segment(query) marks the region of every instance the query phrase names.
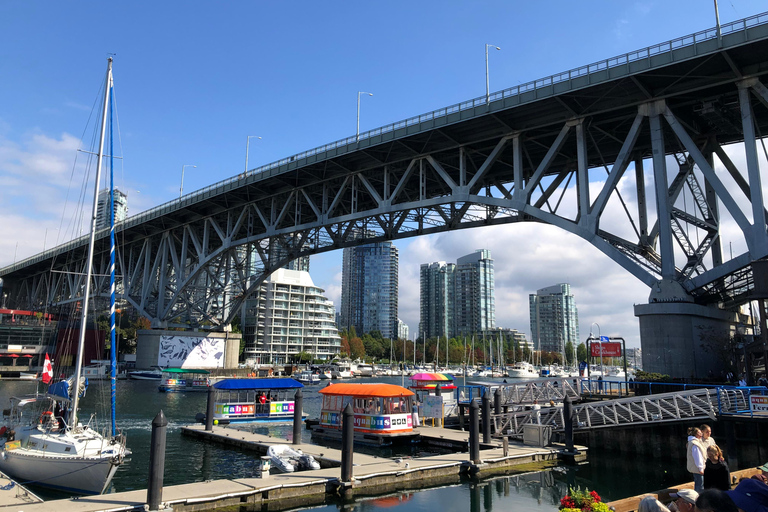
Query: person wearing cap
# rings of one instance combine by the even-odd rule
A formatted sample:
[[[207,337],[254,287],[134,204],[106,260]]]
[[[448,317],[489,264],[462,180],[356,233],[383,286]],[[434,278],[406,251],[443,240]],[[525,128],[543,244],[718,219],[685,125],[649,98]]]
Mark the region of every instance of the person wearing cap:
[[[735,489],[724,493],[734,502],[738,509],[744,512],[768,512],[768,485],[758,480],[752,479],[746,479],[741,481]]]
[[[696,501],[699,495],[697,491],[690,489],[681,489],[674,493],[670,493],[670,497],[674,500],[675,507],[680,512],[694,512]]]
[[[708,489],[700,493],[696,501],[696,512],[739,512],[739,509],[727,492],[722,491],[718,489]],[[756,508],[753,512],[757,512]]]
[[[670,509],[668,508],[653,496],[647,496],[641,500],[638,506],[637,512],[670,512]]]
[[[692,474],[695,492],[700,492],[704,490],[704,472],[706,465],[706,451],[701,442],[702,434],[700,429],[695,427],[688,428],[688,441],[686,449],[687,461],[687,471]]]

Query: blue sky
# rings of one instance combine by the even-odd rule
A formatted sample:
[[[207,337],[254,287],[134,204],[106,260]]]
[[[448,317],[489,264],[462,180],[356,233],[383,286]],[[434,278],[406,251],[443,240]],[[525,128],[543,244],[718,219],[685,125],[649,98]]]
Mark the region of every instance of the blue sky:
[[[0,267],[71,238],[72,230],[61,218],[68,186],[70,200],[80,192],[80,176],[70,185],[75,152],[101,85],[108,52],[116,53],[114,71],[123,161],[118,186],[128,194],[131,215],[178,197],[181,169],[187,163],[183,187],[188,193],[243,171],[247,135],[263,137],[251,140],[249,164],[251,168],[355,134],[357,91],[374,93],[362,99],[360,124],[363,131],[485,94],[485,43],[503,48],[490,54],[490,90],[497,90],[715,26],[712,1],[636,2],[599,0],[578,2],[554,0],[547,2],[500,1],[344,2],[52,2],[0,2],[0,188]],[[518,226],[461,232],[400,242],[400,314],[414,332],[418,322],[418,264],[439,260],[453,261],[474,249],[490,248],[496,261],[497,324],[529,332],[527,294],[556,283],[570,281],[579,309],[582,339],[594,321],[604,334],[623,336],[634,346],[640,341],[632,304],[647,301],[648,289],[583,241],[543,226]],[[312,257],[312,278],[339,303],[341,252]],[[767,10],[764,0],[720,1],[722,24]],[[511,250],[519,239],[527,240],[529,251]]]

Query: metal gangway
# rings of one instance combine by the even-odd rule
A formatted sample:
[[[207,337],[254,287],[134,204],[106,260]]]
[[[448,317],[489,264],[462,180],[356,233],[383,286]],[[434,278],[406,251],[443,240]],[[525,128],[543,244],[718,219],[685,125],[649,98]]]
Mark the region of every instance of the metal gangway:
[[[647,424],[709,419],[714,420],[717,415],[742,413],[749,410],[749,390],[737,388],[702,388],[691,390],[577,404],[573,405],[573,424],[574,432],[587,429],[616,427],[640,423]],[[492,415],[495,437],[505,437],[522,438],[525,424],[536,424],[551,427],[554,432],[563,431],[565,423],[562,403],[555,406],[496,414]]]
[[[486,393],[490,393],[489,399],[493,402],[496,389],[502,389],[501,405],[509,410],[519,410],[521,406],[531,405],[536,401],[542,405],[551,401],[562,403],[567,395],[574,402],[582,400],[579,390],[580,377],[572,377],[570,378],[558,378],[507,383],[501,383],[494,381],[471,380],[466,386],[458,386],[457,395],[459,404],[469,404],[473,399],[480,398]]]

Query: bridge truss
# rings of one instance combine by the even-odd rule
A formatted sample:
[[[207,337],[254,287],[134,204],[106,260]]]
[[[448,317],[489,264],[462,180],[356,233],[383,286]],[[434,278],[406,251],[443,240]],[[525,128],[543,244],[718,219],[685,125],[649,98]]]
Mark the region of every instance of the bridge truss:
[[[261,172],[250,172],[132,218],[118,229],[117,296],[157,326],[226,328],[269,273],[298,257],[368,243],[400,239],[460,229],[524,222],[551,224],[584,239],[653,289],[666,280],[679,286],[681,299],[732,306],[747,299],[755,281],[752,263],[768,256],[768,240],[758,157],[768,126],[768,90],[763,83],[768,69],[768,19],[726,34],[720,44],[708,36],[643,56],[588,67],[588,71],[556,81],[551,78],[531,89],[493,95],[490,104],[478,99],[363,138],[288,160]],[[35,309],[78,301],[83,291],[84,240],[77,240],[1,270],[13,307]],[[730,259],[723,259],[720,231],[724,215],[743,236],[747,250]],[[108,275],[109,254],[106,233],[98,240],[95,266],[99,275]],[[95,294],[108,297],[109,278],[96,277]],[[734,158],[728,144],[743,143],[742,158]],[[726,171],[716,173],[715,158]]]

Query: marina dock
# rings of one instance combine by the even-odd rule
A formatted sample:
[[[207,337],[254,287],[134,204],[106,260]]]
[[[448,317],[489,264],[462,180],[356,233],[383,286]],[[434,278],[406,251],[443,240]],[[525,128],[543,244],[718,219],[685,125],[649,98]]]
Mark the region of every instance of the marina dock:
[[[310,444],[290,445],[316,457],[321,464],[320,470],[229,480],[225,479],[164,487],[162,502],[177,512],[197,512],[233,506],[254,506],[268,505],[270,510],[277,510],[322,504],[330,496],[379,495],[402,489],[417,489],[458,482],[462,475],[468,474],[480,478],[513,471],[515,466],[558,460],[562,450],[558,446],[541,448],[514,443],[509,445],[506,455],[500,441],[492,447],[481,451],[481,464],[471,464],[467,453],[454,453],[415,458],[404,457],[388,458],[358,453],[354,454],[354,478],[352,482],[342,482],[340,478],[341,450]],[[19,503],[15,510],[27,512],[46,512],[53,509],[63,512],[114,512],[144,510],[147,497],[146,489],[125,492],[37,503],[29,502]],[[211,442],[220,443],[254,452],[254,472],[258,465],[256,454],[264,454],[271,444],[288,444],[286,440],[255,433],[216,426],[209,432],[201,425],[182,428],[183,434]],[[466,439],[469,433],[438,428],[424,427],[418,430],[424,436],[456,442]],[[585,458],[586,447],[577,447]]]
[[[21,485],[17,483],[4,474],[0,472],[0,508],[8,508],[17,507],[21,510],[20,506],[25,508],[29,505],[43,502],[44,501]]]

